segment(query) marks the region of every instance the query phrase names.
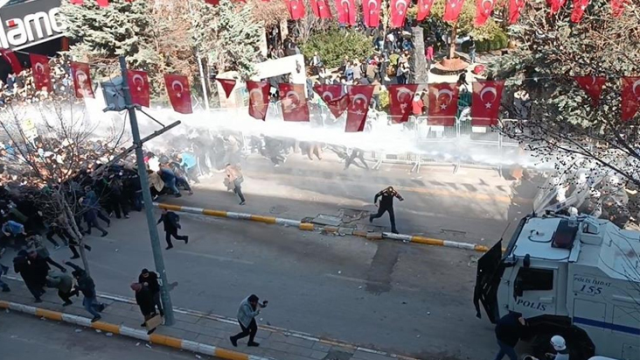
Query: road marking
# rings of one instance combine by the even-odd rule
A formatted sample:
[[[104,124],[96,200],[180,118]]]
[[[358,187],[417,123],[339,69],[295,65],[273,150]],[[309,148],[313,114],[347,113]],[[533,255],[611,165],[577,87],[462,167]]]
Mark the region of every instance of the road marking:
[[[200,253],[187,251],[186,251],[179,250],[175,252],[182,254],[195,256],[208,258],[220,261],[227,262],[234,262],[243,264],[252,265],[256,263],[250,261],[232,258],[230,258]]]
[[[349,277],[340,275],[332,274],[325,274],[325,276],[336,279],[341,280],[363,284],[367,285],[368,284],[382,286],[388,286],[390,285],[380,282],[370,281],[363,279]],[[391,287],[402,290],[410,291],[414,292],[420,289],[410,287],[406,287],[401,285],[391,283]]]

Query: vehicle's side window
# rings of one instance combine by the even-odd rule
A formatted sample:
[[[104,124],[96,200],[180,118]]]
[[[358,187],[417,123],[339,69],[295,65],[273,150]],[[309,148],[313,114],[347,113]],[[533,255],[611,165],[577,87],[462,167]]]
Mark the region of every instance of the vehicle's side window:
[[[554,271],[547,269],[525,268],[521,268],[518,273],[518,277],[516,283],[518,283],[522,291],[540,291],[553,290],[554,284]]]

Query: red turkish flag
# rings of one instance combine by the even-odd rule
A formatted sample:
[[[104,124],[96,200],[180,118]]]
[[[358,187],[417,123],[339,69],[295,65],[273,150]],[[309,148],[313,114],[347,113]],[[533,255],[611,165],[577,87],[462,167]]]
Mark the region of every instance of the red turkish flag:
[[[586,76],[576,76],[574,78],[578,84],[592,99],[592,104],[595,108],[598,105],[603,87],[606,82],[606,77]]]
[[[292,20],[298,20],[304,17],[305,15],[305,11],[304,2],[300,0],[285,0],[290,15]]]
[[[371,28],[377,28],[380,22],[380,18],[381,0],[362,0],[363,13],[364,25]]]
[[[29,54],[30,58],[32,74],[36,90],[46,89],[50,93],[52,90],[52,85],[50,79],[50,70],[49,59],[47,56],[35,54]]]
[[[109,0],[97,0],[97,2],[99,6],[99,7],[104,8],[108,7],[109,5]]]
[[[407,122],[412,109],[412,103],[414,95],[417,92],[418,84],[406,84],[404,85],[389,85],[388,88],[389,89],[390,113],[393,123],[402,123]]]
[[[464,0],[445,0],[445,12],[443,18],[444,21],[457,21],[460,14],[463,8]]]
[[[92,86],[92,83],[90,75],[90,69],[89,64],[85,63],[75,62],[71,62],[70,65],[73,78],[75,93],[76,98],[95,98]]]
[[[338,84],[317,84],[312,88],[326,103],[330,111],[334,116],[336,118],[340,117],[348,107],[348,97],[346,94],[342,94],[342,85]]]
[[[627,121],[632,120],[637,113],[640,108],[640,77],[621,77],[622,85],[621,99],[622,111],[622,120]]]
[[[235,79],[227,79],[217,78],[215,79],[219,82],[223,89],[227,98],[229,98],[230,95],[235,87],[236,81]]]
[[[502,94],[505,82],[503,81],[475,81],[473,85],[472,104],[471,108],[472,126],[492,126],[497,125],[501,103]]]
[[[188,79],[186,76],[174,74],[165,74],[164,77],[166,89],[172,106],[175,112],[182,114],[193,114],[192,105],[190,87]]]
[[[573,0],[573,7],[571,17],[571,21],[575,23],[576,23],[580,22],[589,3],[589,0]]]
[[[11,67],[13,72],[17,75],[23,71],[22,65],[13,51],[6,49],[0,49],[0,54]]]
[[[417,18],[418,22],[423,20],[430,15],[430,13],[434,0],[418,0],[418,5],[417,3],[418,9]]]
[[[131,100],[133,104],[137,104],[141,106],[150,107],[150,85],[148,80],[148,76],[146,72],[137,70],[127,70],[127,82],[130,90]]]
[[[219,5],[219,0],[204,0],[205,2],[205,3],[216,6]]]
[[[475,19],[474,24],[477,27],[483,26],[490,17],[493,11],[495,5],[494,2],[496,0],[476,0],[476,15]]]
[[[265,120],[269,104],[270,90],[270,84],[265,81],[258,82],[252,81],[247,81],[246,83],[249,94],[249,115],[254,118],[261,120]]]
[[[389,22],[390,27],[394,28],[403,27],[409,5],[411,2],[411,0],[391,0],[390,7],[389,12],[390,10],[390,24]]]
[[[310,1],[310,5],[312,8],[313,12],[315,16],[321,19],[330,19],[333,17],[332,16],[329,4],[328,4],[327,0],[312,0]]]
[[[280,99],[282,107],[284,121],[309,122],[309,111],[305,94],[305,86],[300,84],[279,83],[279,89]]]
[[[551,14],[554,14],[560,11],[561,8],[565,5],[566,1],[567,0],[547,0],[547,2],[551,8],[550,11]]]
[[[347,117],[345,131],[348,132],[361,132],[364,130],[371,97],[372,97],[375,86],[373,85],[354,85],[348,87],[348,96],[349,100],[347,112]]]
[[[611,0],[612,14],[613,17],[620,17],[624,11],[626,4],[627,6],[628,0]]]
[[[429,98],[428,121],[428,125],[453,126],[455,122],[455,118],[457,111],[458,89],[455,83],[435,83],[433,84],[429,84]]]
[[[515,24],[519,18],[523,8],[525,7],[526,1],[527,0],[508,0],[510,1],[509,6],[509,23],[511,24]]]
[[[356,7],[355,0],[335,0],[336,9],[338,13],[338,20],[340,24],[345,24],[353,26],[356,24],[356,16],[357,12]]]
[[[82,5],[84,4],[84,0],[70,0],[70,3],[73,5]]]

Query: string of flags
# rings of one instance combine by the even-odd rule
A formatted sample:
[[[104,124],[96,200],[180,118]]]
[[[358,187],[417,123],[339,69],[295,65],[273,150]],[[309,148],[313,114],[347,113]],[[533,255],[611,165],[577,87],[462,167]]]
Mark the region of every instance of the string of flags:
[[[337,118],[346,113],[345,132],[360,132],[364,129],[375,86],[368,85],[317,84],[312,89],[325,102],[332,115]],[[505,84],[505,80],[484,80],[473,82],[470,114],[472,126],[494,126],[498,124],[502,95]],[[428,124],[436,126],[454,126],[458,108],[459,88],[456,83],[433,83],[427,85],[429,99],[428,114]],[[280,83],[278,87],[284,121],[297,122],[310,122],[310,115],[305,88],[303,84]],[[389,93],[389,112],[394,123],[406,123],[412,113],[414,96],[418,95],[419,84],[395,84],[387,86]],[[188,77],[180,74],[164,74],[164,83],[172,108],[180,114],[193,114],[190,86]],[[621,121],[631,121],[640,109],[640,76],[636,77],[620,77],[621,85]],[[270,93],[271,85],[266,81],[246,81],[249,97],[249,105],[248,112],[251,117],[265,121],[270,102]],[[140,70],[128,70],[127,78],[133,103],[145,107],[150,107],[150,85],[147,73]],[[75,94],[76,98],[95,98],[90,71],[90,63],[71,62],[70,66]],[[29,54],[33,79],[37,91],[43,90],[52,91],[51,72],[48,56]],[[572,78],[590,98],[593,108],[598,106],[604,86],[609,78],[602,76],[576,76]],[[0,56],[11,66],[14,73],[21,73],[24,69],[13,51],[0,48]],[[227,98],[231,95],[237,80],[217,78]]]
[[[362,18],[365,26],[372,28],[378,27],[380,23],[382,7],[382,0],[361,0]],[[337,13],[337,19],[340,24],[354,26],[358,21],[356,0],[334,0]],[[404,25],[411,0],[389,0],[390,28],[398,28]],[[476,17],[474,23],[476,27],[483,26],[492,15],[496,4],[496,0],[476,0]],[[458,20],[464,4],[465,0],[444,0],[445,4],[445,11],[442,20],[454,22]],[[329,19],[333,18],[328,0],[310,0],[310,7],[315,16],[321,19]],[[283,0],[292,20],[299,20],[306,15],[304,0]],[[508,0],[509,23],[514,25],[517,21],[528,0]],[[573,6],[571,16],[573,22],[580,22],[591,0],[573,0]],[[417,0],[417,20],[422,21],[429,16],[435,0]],[[629,0],[610,0],[611,12],[613,17],[621,16]],[[566,4],[568,0],[547,0],[551,15],[558,13]],[[80,5],[93,1],[97,3],[99,7],[104,8],[109,7],[109,0],[70,0],[71,4]],[[202,0],[210,5],[217,6],[220,0]],[[265,2],[276,1],[278,0],[261,0]],[[246,0],[234,0],[238,2],[246,2]],[[130,3],[135,0],[125,0]]]

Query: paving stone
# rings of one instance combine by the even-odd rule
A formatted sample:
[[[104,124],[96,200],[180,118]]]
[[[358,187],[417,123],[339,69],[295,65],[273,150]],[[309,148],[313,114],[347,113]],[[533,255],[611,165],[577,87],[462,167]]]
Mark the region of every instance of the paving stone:
[[[290,346],[290,345],[284,342],[274,341],[270,341],[262,346],[266,348],[284,352],[287,352]]]
[[[314,359],[323,359],[327,356],[328,352],[315,350],[312,350],[310,357]]]
[[[387,360],[392,359],[391,357],[383,355],[367,352],[359,351],[359,350],[354,353],[353,358],[355,360]]]
[[[303,347],[308,348],[310,349],[314,344],[315,342],[310,340],[294,337],[291,336],[287,338],[285,342],[289,344],[290,344]]]
[[[330,345],[319,342],[316,342],[312,347],[312,349],[322,351],[326,353],[327,352],[330,350],[332,346]]]
[[[179,313],[174,312],[174,317],[177,321],[178,320],[189,323],[194,324],[197,322],[198,322],[199,318],[190,315]]]
[[[290,353],[298,355],[307,357],[311,357],[312,351],[310,347],[303,347],[295,345],[289,345],[288,350],[287,352]]]
[[[284,352],[270,349],[264,352],[264,356],[279,360],[312,360],[312,358],[309,358],[298,355],[291,354]]]

